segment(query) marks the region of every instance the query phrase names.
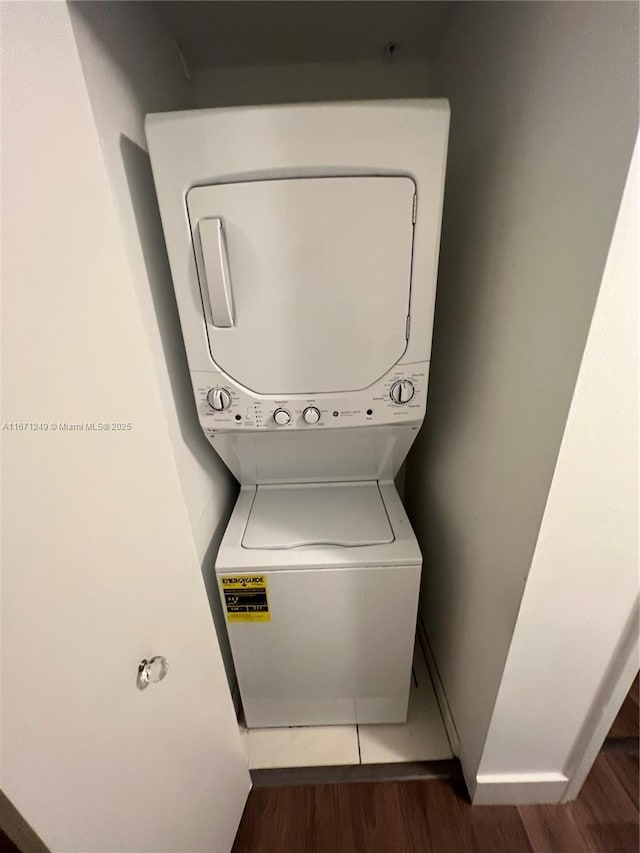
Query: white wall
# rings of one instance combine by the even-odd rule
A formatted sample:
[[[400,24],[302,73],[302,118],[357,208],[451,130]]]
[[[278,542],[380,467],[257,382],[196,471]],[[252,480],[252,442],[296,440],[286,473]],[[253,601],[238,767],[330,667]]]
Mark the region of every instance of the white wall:
[[[637,145],[615,230],[525,590],[478,773],[478,801],[490,801],[506,781],[572,776],[576,757],[571,755],[584,725],[608,712],[610,725],[616,708],[607,708],[609,696],[599,694],[602,685],[610,682],[609,671],[618,667],[627,624],[637,622],[639,570],[638,545],[638,404],[639,400],[638,335],[639,230],[638,153]],[[557,779],[557,787],[549,786],[548,794],[564,792],[562,778]]]
[[[214,68],[198,68],[193,71],[193,82],[197,106],[202,107],[295,102],[303,102],[378,98],[425,97],[428,93],[428,62],[423,58],[408,58],[389,61],[334,62]]]
[[[469,781],[475,779],[509,650],[623,188],[637,126],[638,10],[633,3],[460,3],[433,62],[431,94],[451,99],[451,131],[429,396],[425,424],[407,461],[406,504],[424,553],[421,613],[461,743],[461,759]]]
[[[131,268],[142,322],[153,354],[155,372],[178,475],[207,589],[230,684],[236,680],[213,568],[217,549],[237,492],[234,479],[207,442],[198,423],[143,128],[145,113],[194,107],[194,93],[184,75],[177,47],[153,4],[105,3],[70,3],[75,36]]]
[[[2,3],[2,420],[6,423],[131,423],[130,430],[2,430],[2,668],[0,760],[2,790],[52,851],[212,851],[229,853],[250,782],[202,581],[199,561],[177,474],[155,374],[154,357],[146,340],[109,180],[65,3]],[[165,654],[171,666],[166,680],[142,693],[134,686],[138,662],[154,654]]]

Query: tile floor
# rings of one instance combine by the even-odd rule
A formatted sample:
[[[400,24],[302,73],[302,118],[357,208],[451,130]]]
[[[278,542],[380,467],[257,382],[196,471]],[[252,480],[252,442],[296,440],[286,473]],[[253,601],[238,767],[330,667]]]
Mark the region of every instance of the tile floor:
[[[426,664],[418,642],[414,653],[413,674],[407,724],[398,724],[278,728],[249,730],[240,726],[250,769],[391,763],[448,759],[452,754]]]

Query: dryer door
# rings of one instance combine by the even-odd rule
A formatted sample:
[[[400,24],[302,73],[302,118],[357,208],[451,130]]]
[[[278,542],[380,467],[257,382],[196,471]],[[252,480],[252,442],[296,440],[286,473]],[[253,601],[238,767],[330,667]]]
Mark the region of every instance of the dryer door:
[[[415,184],[408,177],[340,177],[269,180],[194,187],[186,195],[210,352],[214,363],[240,384],[259,394],[304,394],[360,390],[380,378],[400,359],[406,348],[410,296]]]

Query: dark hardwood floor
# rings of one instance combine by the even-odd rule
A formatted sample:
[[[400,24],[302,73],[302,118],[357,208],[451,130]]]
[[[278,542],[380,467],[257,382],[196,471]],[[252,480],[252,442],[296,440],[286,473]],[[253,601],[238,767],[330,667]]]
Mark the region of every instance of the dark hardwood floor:
[[[461,783],[441,780],[324,785],[254,789],[250,794],[232,853],[432,853],[637,853],[640,847],[638,738],[640,733],[639,684],[636,678],[577,801],[566,805],[513,807],[471,807]]]
[[[639,770],[638,753],[613,750],[600,754],[576,802],[561,806],[485,807],[472,808],[460,786],[445,780],[345,784],[254,789],[250,794],[232,853],[584,853],[639,853],[638,801]]]

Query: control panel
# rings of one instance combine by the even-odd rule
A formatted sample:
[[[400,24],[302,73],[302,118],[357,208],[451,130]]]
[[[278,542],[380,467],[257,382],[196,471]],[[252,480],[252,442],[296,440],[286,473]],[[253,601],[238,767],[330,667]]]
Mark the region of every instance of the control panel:
[[[266,430],[316,430],[368,425],[394,424],[421,421],[425,414],[427,381],[429,362],[397,366],[378,382],[363,391],[334,394],[275,396],[254,394],[217,371],[191,372],[200,421],[206,433]]]

